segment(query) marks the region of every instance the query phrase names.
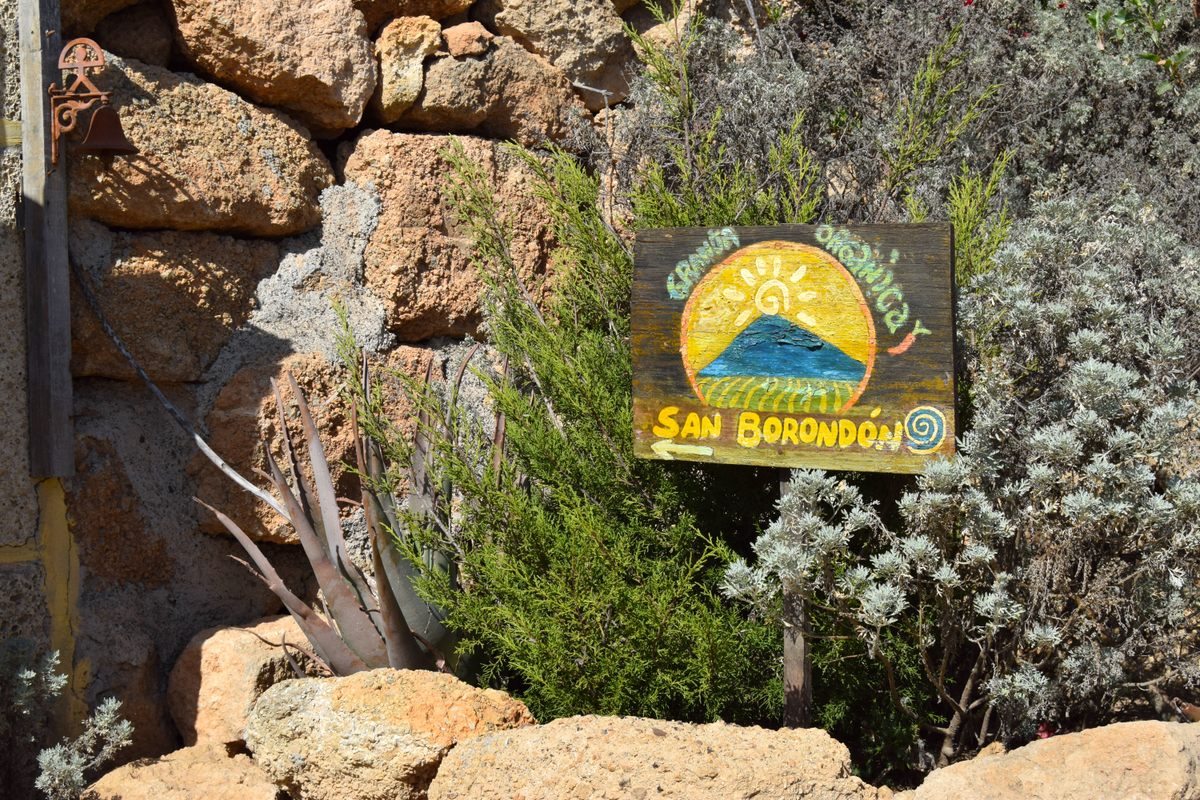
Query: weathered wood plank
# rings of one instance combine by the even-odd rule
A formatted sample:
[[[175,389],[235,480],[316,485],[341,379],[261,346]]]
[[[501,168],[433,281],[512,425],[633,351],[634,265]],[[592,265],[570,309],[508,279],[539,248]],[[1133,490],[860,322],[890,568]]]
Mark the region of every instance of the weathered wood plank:
[[[21,52],[23,208],[25,230],[27,383],[30,433],[30,471],[35,477],[68,476],[73,473],[72,391],[70,369],[70,325],[65,164],[51,171],[49,134],[51,122],[48,85],[62,79],[56,66],[61,45],[59,0],[20,0],[18,26]]]
[[[13,147],[20,146],[22,139],[22,123],[18,120],[1,119],[0,122],[0,147]]]
[[[633,294],[634,411],[635,451],[639,456],[775,466],[798,466],[906,473],[919,472],[930,458],[954,452],[954,324],[951,228],[944,224],[909,225],[744,227],[733,229],[658,229],[638,233]]]

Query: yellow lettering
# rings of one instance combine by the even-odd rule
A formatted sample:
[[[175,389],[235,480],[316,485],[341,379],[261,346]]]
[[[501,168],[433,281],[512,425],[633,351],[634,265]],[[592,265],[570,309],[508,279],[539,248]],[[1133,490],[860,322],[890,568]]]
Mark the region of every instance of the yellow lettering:
[[[759,428],[759,415],[752,412],[743,412],[739,418],[737,441],[739,445],[749,448],[756,447],[761,440],[761,434]]]
[[[903,431],[902,424],[898,422],[890,429],[885,425],[880,425],[876,445],[876,449],[881,450],[897,450],[900,445]]]
[[[769,444],[773,444],[779,441],[782,433],[782,423],[778,417],[768,416],[762,426],[762,435],[764,440]]]
[[[673,438],[679,433],[679,427],[675,420],[675,415],[681,410],[677,407],[671,406],[660,410],[658,417],[658,424],[652,428],[653,434],[661,438]]]
[[[699,415],[694,412],[692,412],[687,415],[680,434],[681,438],[691,438],[695,439],[700,437],[701,428]]]
[[[818,428],[816,420],[810,417],[806,417],[801,420],[799,427],[799,436],[801,441],[806,444],[811,444],[815,442],[818,434]]]
[[[858,431],[857,442],[860,447],[865,449],[869,449],[873,447],[875,443],[877,434],[877,428],[875,424],[869,420],[860,424]]]
[[[798,422],[793,418],[789,417],[784,419],[783,424],[782,440],[785,445],[789,443],[795,445],[799,444],[798,435]]]
[[[838,446],[842,448],[846,448],[855,442],[857,438],[857,427],[853,421],[848,419],[840,419],[838,425],[839,432],[838,441]]]
[[[702,438],[711,438],[715,439],[720,437],[721,429],[721,417],[719,413],[715,413],[711,418],[706,416],[701,419],[701,434]]]
[[[819,423],[819,445],[823,447],[832,447],[837,444],[838,436],[838,425],[833,422],[825,422],[823,421]]]

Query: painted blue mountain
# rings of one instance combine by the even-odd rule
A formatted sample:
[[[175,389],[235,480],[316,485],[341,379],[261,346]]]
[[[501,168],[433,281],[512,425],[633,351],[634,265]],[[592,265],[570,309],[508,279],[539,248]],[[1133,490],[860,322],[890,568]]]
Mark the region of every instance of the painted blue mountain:
[[[865,365],[847,355],[836,346],[813,333],[777,315],[764,315],[741,332],[718,358],[699,371],[699,376],[707,378],[738,376],[769,376],[783,378],[815,378],[833,381],[860,382],[865,372]]]

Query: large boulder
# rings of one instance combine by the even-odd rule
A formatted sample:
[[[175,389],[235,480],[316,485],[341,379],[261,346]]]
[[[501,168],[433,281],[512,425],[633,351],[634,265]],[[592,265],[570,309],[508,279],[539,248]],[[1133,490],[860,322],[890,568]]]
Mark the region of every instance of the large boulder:
[[[1125,800],[1194,800],[1200,797],[1200,725],[1149,721],[1119,723],[1078,733],[1050,737],[1002,754],[981,757],[934,771],[911,795],[911,800],[956,800],[969,797],[973,800],[1092,800],[1096,798],[1121,798]]]
[[[83,800],[277,800],[279,790],[245,754],[230,755],[221,745],[203,745],[179,750],[152,761],[138,761],[113,770],[91,785],[83,794]]]
[[[429,131],[452,132],[480,132],[496,138],[513,139],[532,147],[567,137],[576,118],[582,118],[585,109],[576,96],[565,74],[543,58],[531,53],[509,37],[497,36],[492,39],[487,50],[478,55],[463,57],[447,56],[433,59],[426,68],[423,93],[399,122],[402,126]]]
[[[158,382],[199,381],[230,336],[251,314],[256,283],[277,268],[280,250],[274,242],[237,238],[202,232],[114,232],[97,223],[81,220],[71,227],[71,251],[86,274],[104,314],[142,367]],[[72,369],[73,375],[135,380],[134,370],[111,342],[82,296],[76,284],[72,282]]]
[[[379,223],[370,237],[364,255],[367,287],[387,305],[389,328],[403,341],[420,341],[436,336],[457,336],[474,333],[481,322],[480,297],[483,285],[472,259],[472,240],[467,228],[456,219],[446,195],[446,180],[453,170],[444,153],[451,143],[450,137],[374,131],[357,140],[345,164],[346,179],[374,187],[383,203]],[[492,141],[465,136],[460,140],[467,156],[482,168],[513,228],[512,255],[519,271],[534,292],[551,250],[551,236],[545,206],[531,194],[531,170]]]
[[[352,0],[309,0],[303,3],[286,0],[170,0],[175,12],[178,33],[184,52],[201,71],[258,103],[285,108],[318,134],[331,135],[357,124],[376,84],[376,70],[365,21]]]
[[[108,66],[96,80],[101,89],[113,92],[112,105],[119,111],[125,133],[141,154],[113,160],[110,166],[96,157],[72,159],[70,174],[70,213],[122,228],[162,228],[182,230],[213,230],[261,236],[289,235],[309,229],[320,221],[319,192],[334,181],[330,165],[306,133],[282,113],[257,107],[226,90],[190,76],[109,55]]]
[[[355,6],[364,16],[370,30],[374,31],[382,24],[394,18],[403,17],[427,16],[436,20],[441,20],[461,14],[469,9],[474,0],[355,0]]]
[[[623,70],[635,60],[632,45],[625,33],[622,21],[611,0],[485,0],[481,10],[483,18],[492,24],[493,29],[512,38],[531,51],[544,57],[563,72],[571,82],[602,91],[598,92],[581,89],[581,95],[590,109],[597,110],[606,107],[606,97],[602,92],[607,92],[607,106],[625,100],[629,86]]]
[[[222,387],[205,419],[209,442],[224,459],[246,476],[267,468],[266,447],[278,464],[284,464],[283,444],[271,381],[275,380],[291,419],[289,428],[307,480],[311,480],[304,435],[293,407],[294,397],[286,376],[293,375],[304,394],[316,421],[338,496],[358,498],[358,480],[346,465],[356,463],[349,407],[342,390],[343,370],[318,352],[289,355],[278,361],[249,362]],[[298,543],[297,534],[274,510],[232,482],[198,453],[189,465],[197,496],[230,516],[253,540]],[[428,349],[401,346],[384,355],[370,357],[375,376],[383,382],[385,412],[403,434],[410,432],[414,423],[411,406],[396,373],[422,378],[435,354]],[[209,533],[225,534],[225,528],[207,511],[201,515],[200,529]]]
[[[556,800],[567,797],[654,798],[696,800],[761,797],[776,800],[881,800],[892,795],[889,790],[879,790],[850,775],[849,751],[820,729],[770,730],[719,723],[700,725],[646,719],[585,716],[560,719],[541,726],[501,732],[462,742],[445,758],[429,790],[429,800],[510,800]]]
[[[424,796],[446,752],[459,743],[484,734],[535,724],[525,705],[499,691],[477,689],[449,675],[429,671],[375,670],[335,679],[304,679],[279,683],[265,692],[255,705],[248,722],[245,741],[258,765],[299,800],[417,800]]]
[[[302,676],[295,674],[295,666],[310,675],[317,674],[315,664],[302,653],[308,650],[307,638],[291,616],[270,618],[248,626],[218,627],[201,631],[191,640],[177,660],[169,676],[167,699],[168,708],[186,746],[211,744],[230,745],[241,743],[248,715],[258,697],[270,687],[281,681]],[[290,648],[285,652],[284,645],[299,646]]]
[[[423,88],[425,59],[436,51],[442,42],[441,26],[430,17],[403,17],[393,20],[384,27],[375,43],[375,53],[379,62],[380,78],[372,103],[373,111],[386,123],[396,122],[415,101]]]

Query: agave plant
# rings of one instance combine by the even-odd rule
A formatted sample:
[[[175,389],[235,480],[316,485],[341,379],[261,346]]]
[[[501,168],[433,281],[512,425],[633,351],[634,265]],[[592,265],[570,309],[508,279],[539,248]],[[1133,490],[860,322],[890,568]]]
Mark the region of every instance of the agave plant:
[[[362,392],[350,392],[352,425],[374,573],[374,585],[349,557],[328,460],[304,394],[291,374],[286,375],[299,408],[313,480],[311,484],[304,478],[287,423],[282,397],[274,379],[272,383],[290,481],[271,455],[269,443],[263,442],[270,473],[260,473],[270,482],[278,498],[241,475],[213,450],[191,423],[152,380],[110,324],[85,273],[72,259],[69,264],[84,298],[108,338],[177,425],[222,473],[276,511],[295,529],[319,586],[324,605],[323,615],[291,591],[255,542],[227,515],[194,497],[195,501],[213,513],[248,554],[263,581],[276,594],[304,632],[318,658],[335,674],[343,675],[377,667],[447,669],[457,638],[443,622],[443,612],[420,599],[411,585],[417,573],[388,535],[400,530],[397,500],[383,479],[386,466],[381,446],[360,432],[358,421],[358,398],[370,395],[370,376],[365,356],[356,375]],[[434,496],[426,474],[430,417],[426,409],[421,414],[408,468],[410,492],[407,501],[409,513],[432,513]],[[426,568],[454,569],[441,553],[425,552]],[[455,379],[455,391],[473,354],[472,349]]]
[[[227,515],[196,498],[197,503],[210,510],[246,551],[264,581],[296,619],[316,653],[336,675],[372,668],[448,668],[443,652],[454,644],[438,610],[421,600],[411,588],[415,570],[388,535],[398,529],[397,498],[381,487],[385,466],[379,445],[360,432],[357,397],[351,398],[351,421],[374,575],[374,585],[349,557],[328,460],[305,396],[291,374],[286,376],[297,404],[313,480],[309,483],[302,472],[279,387],[272,382],[288,476],[265,445],[268,472],[260,474],[270,482],[274,494],[255,487],[252,492],[279,513],[295,530],[318,583],[325,608],[323,616],[289,590],[255,542]],[[410,507],[420,507],[425,488],[422,445],[419,438],[409,467]],[[365,362],[360,374],[364,382],[370,381]]]

